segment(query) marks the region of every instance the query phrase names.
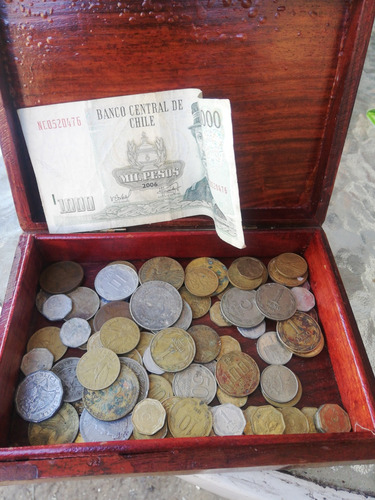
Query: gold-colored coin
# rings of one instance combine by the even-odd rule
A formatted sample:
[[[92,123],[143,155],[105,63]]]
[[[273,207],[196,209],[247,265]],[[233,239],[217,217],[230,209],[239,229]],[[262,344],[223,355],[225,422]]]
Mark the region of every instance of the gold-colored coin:
[[[254,433],[252,426],[251,420],[253,415],[258,408],[258,406],[250,406],[243,410],[243,413],[246,421],[246,425],[244,430],[244,434],[247,435],[253,435]]]
[[[209,257],[201,257],[190,261],[186,267],[185,272],[186,272],[195,267],[206,267],[211,270],[214,271],[218,278],[219,282],[218,286],[213,295],[217,295],[221,293],[225,290],[229,283],[227,275],[227,267],[223,263],[216,259]]]
[[[83,443],[85,442],[80,432],[78,432],[76,439],[73,441],[76,443]]]
[[[136,404],[132,414],[132,422],[134,427],[140,434],[153,435],[160,430],[164,426],[166,418],[166,412],[161,402],[150,398],[147,398]]]
[[[139,342],[140,338],[140,331],[138,325],[133,320],[122,317],[117,317],[109,320],[104,323],[100,330],[100,339],[104,347],[105,347],[113,351],[117,354],[124,354],[129,352],[135,348]]]
[[[285,253],[278,255],[275,259],[276,267],[279,273],[283,275],[288,278],[298,278],[304,275],[308,270],[308,265],[305,259],[301,256],[297,254],[293,253]]]
[[[196,296],[201,297],[209,296],[215,292],[218,287],[219,281],[217,276],[215,272],[205,267],[194,267],[186,272],[185,279],[185,286],[189,292]]]
[[[308,276],[308,271],[302,275],[296,278],[292,278],[285,276],[279,272],[276,266],[276,258],[269,260],[268,267],[268,273],[271,279],[275,282],[283,285],[289,287],[294,287],[302,285],[307,280]]]
[[[162,403],[167,399],[173,397],[173,391],[171,383],[165,378],[159,375],[151,374],[149,376],[149,386],[148,397],[152,399],[156,399]]]
[[[109,266],[119,264],[125,265],[131,268],[136,272],[138,272],[136,266],[130,262],[125,260],[118,260],[116,261],[115,261],[108,263],[106,267]]]
[[[234,397],[227,394],[219,387],[217,389],[217,397],[221,405],[222,404],[230,403],[240,408],[246,405],[248,398],[247,396],[239,397]]]
[[[211,297],[207,296],[208,297],[199,297],[190,293],[184,285],[179,291],[182,299],[186,301],[192,310],[192,315],[193,319],[197,319],[204,316],[209,310],[211,305]]]
[[[309,425],[307,417],[298,409],[294,407],[286,407],[280,409],[281,412],[284,418],[285,424],[285,429],[284,434],[292,434],[309,433]]]
[[[196,351],[194,359],[194,362],[199,363],[207,363],[214,360],[218,355],[221,349],[221,339],[215,330],[208,326],[203,324],[199,325],[195,325],[191,327],[187,330],[192,337],[194,341],[196,347]]]
[[[70,403],[75,409],[77,412],[80,417],[82,413],[84,409],[85,409],[84,404],[82,399],[75,401]]]
[[[93,349],[102,348],[104,347],[101,341],[100,336],[100,332],[96,332],[90,336],[87,342],[87,349],[88,351]]]
[[[297,380],[298,386],[297,393],[295,397],[291,400],[287,402],[282,403],[278,402],[275,401],[270,398],[262,391],[262,394],[265,400],[271,405],[277,408],[289,407],[294,406],[299,402],[302,396],[302,386],[300,380],[298,376],[294,374]]]
[[[283,434],[286,426],[284,420],[282,413],[278,410],[272,406],[268,405],[259,407],[252,415],[252,427],[254,434],[259,435],[264,435],[269,434],[273,435],[278,434]]]
[[[174,376],[176,374],[173,372],[164,372],[164,373],[160,375],[164,378],[172,385]]]
[[[62,294],[69,293],[80,285],[84,277],[84,271],[80,264],[70,261],[60,261],[52,264],[45,268],[41,273],[39,280],[41,288],[48,293],[55,294]]]
[[[143,361],[142,357],[137,349],[134,349],[127,353],[126,353],[124,357],[129,358],[134,360],[142,366],[143,366]]]
[[[277,322],[276,330],[278,338],[284,346],[298,356],[307,357],[318,354],[322,349],[324,345],[323,336],[319,324],[309,315],[298,310],[291,318]]]
[[[172,396],[168,398],[163,400],[162,403],[162,404],[166,411],[168,417],[169,414],[171,409],[174,405],[175,404],[183,398],[181,398],[176,396]]]
[[[149,346],[154,336],[154,334],[145,331],[141,331],[140,334],[140,338],[139,342],[136,347],[137,350],[143,358],[145,351]]]
[[[88,351],[82,356],[77,365],[76,372],[78,380],[85,388],[93,390],[99,390],[110,386],[117,378],[120,372],[120,361],[117,355],[112,350],[105,348],[99,348]]]
[[[199,437],[207,436],[210,434],[212,427],[212,414],[207,404],[197,398],[183,398],[174,404],[168,416],[168,426],[173,437]]]
[[[314,421],[314,417],[319,408],[315,407],[302,407],[301,411],[306,417],[308,421],[309,425],[309,431],[310,433],[314,433],[318,432],[315,425]]]
[[[79,427],[79,417],[77,412],[71,404],[67,403],[63,403],[63,404],[57,413],[48,419],[38,423],[30,423],[28,429],[28,435],[29,441],[32,446],[73,443],[78,433]]]
[[[58,361],[67,351],[67,347],[61,342],[60,335],[60,329],[57,327],[53,327],[49,326],[40,329],[35,332],[30,338],[27,345],[27,352],[28,352],[35,348],[46,348],[53,354],[54,358],[54,362]]]
[[[170,327],[159,332],[154,337],[150,346],[150,351],[153,361],[163,370],[169,372],[178,372],[183,370],[191,364],[194,358],[196,351],[195,342],[189,333],[179,328]]]
[[[137,440],[148,439],[162,439],[166,437],[167,437],[168,429],[167,421],[166,421],[161,429],[155,433],[151,435],[145,434],[140,433],[136,428],[133,428],[133,438]]]
[[[218,360],[225,354],[232,351],[241,352],[241,346],[239,342],[234,338],[229,335],[223,335],[220,337],[221,341],[221,348],[219,353],[217,357]]]
[[[232,351],[221,356],[218,361],[216,367],[216,380],[222,390],[231,396],[240,397],[249,395],[258,387],[260,379],[260,373],[258,365],[253,358],[245,353],[241,352]]]
[[[220,327],[232,326],[232,324],[226,320],[223,316],[221,312],[220,303],[220,301],[216,301],[211,307],[209,313],[210,311],[210,318],[212,322],[216,325]]]
[[[228,270],[228,278],[232,285],[243,290],[254,290],[264,283],[265,273],[267,280],[268,274],[267,269],[261,261],[250,257],[242,257],[233,261]]]
[[[264,270],[264,264],[260,260],[253,257],[248,256],[244,256],[239,258],[235,260],[238,271],[241,275],[247,278],[252,279],[256,279],[262,277]]]
[[[185,274],[184,270],[180,263],[174,259],[169,257],[155,257],[145,262],[140,269],[139,274],[139,279],[142,284],[148,281],[161,281],[166,282],[178,289],[183,285]]]

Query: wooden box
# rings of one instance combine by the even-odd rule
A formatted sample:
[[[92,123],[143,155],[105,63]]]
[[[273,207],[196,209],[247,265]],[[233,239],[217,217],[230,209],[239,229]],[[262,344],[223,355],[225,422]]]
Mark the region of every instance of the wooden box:
[[[109,474],[177,472],[237,468],[361,462],[375,459],[375,420],[374,377],[330,249],[322,228],[341,154],[375,14],[375,3],[371,0],[310,0],[174,1],[86,2],[1,0],[1,76],[0,141],[21,226],[24,232],[18,245],[0,323],[0,480],[12,480]],[[34,305],[40,271],[50,262],[73,259],[85,268],[85,284],[92,286],[95,273],[107,262],[120,259],[132,260],[137,266],[154,255],[172,256],[184,263],[197,256],[213,256],[227,263],[240,255],[251,255],[265,261],[282,252],[298,252],[308,260],[310,281],[326,342],[323,352],[313,359],[294,359],[290,366],[302,380],[303,394],[299,407],[334,402],[341,404],[349,414],[353,432],[336,434],[327,433],[271,436],[242,436],[83,443],[48,446],[29,446],[25,437],[25,427],[14,411],[14,391],[20,379],[20,364],[29,336],[44,322]],[[119,232],[67,235],[49,234],[16,112],[17,108],[187,87],[200,87],[206,97],[227,98],[231,100],[238,179],[247,248],[239,251],[219,240],[208,218],[199,217]],[[246,353],[255,354],[255,343],[237,337]],[[258,389],[250,404],[265,404]]]

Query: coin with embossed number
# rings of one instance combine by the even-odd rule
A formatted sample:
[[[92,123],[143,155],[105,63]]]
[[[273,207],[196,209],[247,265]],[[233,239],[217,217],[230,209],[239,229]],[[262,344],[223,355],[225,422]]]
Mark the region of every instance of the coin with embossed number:
[[[104,348],[98,348],[86,352],[80,359],[77,365],[77,376],[79,381],[86,389],[97,390],[103,389],[111,385],[118,377],[120,370],[120,361],[117,355],[111,350]]]
[[[45,348],[34,348],[23,356],[21,364],[21,370],[25,375],[29,375],[29,374],[39,370],[50,370],[53,364],[54,358],[53,354],[49,350]]]
[[[23,419],[29,422],[40,422],[51,417],[57,412],[61,405],[63,396],[63,388],[59,377],[50,371],[43,370],[29,374],[18,386],[16,391],[15,402],[17,412]]]
[[[256,291],[241,290],[237,288],[232,288],[225,292],[221,301],[221,311],[225,319],[227,320],[236,326],[248,328],[256,326],[264,320],[264,314],[258,308],[256,304]]]
[[[41,288],[45,291],[52,294],[64,294],[70,292],[80,285],[84,276],[83,268],[78,263],[70,261],[62,261],[51,264],[43,270],[40,276],[39,281]]]
[[[143,328],[153,331],[158,331],[173,325],[179,318],[181,314],[183,306],[182,298],[179,293],[173,286],[168,283],[160,281],[148,281],[140,286],[133,294],[130,300],[130,312],[135,322]]]
[[[188,367],[192,362],[196,353],[196,346],[194,340],[190,334],[184,330],[172,327],[171,328],[163,329],[155,335],[150,345],[150,352],[154,361],[163,371],[170,372],[176,372],[181,371]]]
[[[72,318],[65,322],[62,326],[60,330],[60,338],[62,342],[65,346],[72,347],[78,347],[82,345],[87,342],[89,338],[91,333],[91,329],[90,324],[86,320],[79,318]]]
[[[259,383],[260,373],[258,365],[252,357],[245,353],[232,351],[223,355],[218,361],[216,367],[216,377],[218,384],[223,391],[232,396],[239,397],[246,396],[254,392],[258,386]]]
[[[213,429],[216,435],[221,436],[242,435],[245,428],[246,422],[245,418],[241,409],[234,405],[230,403],[224,403],[226,404],[221,404],[215,407],[215,411],[213,413]]]
[[[189,367],[182,371],[175,374],[174,376],[172,385],[174,394],[179,397],[186,398],[198,398],[208,404],[213,400],[216,394],[217,384],[214,376],[210,370],[203,365],[192,363]]]
[[[256,305],[261,312],[268,318],[274,320],[285,320],[291,317],[296,311],[296,305],[294,297],[290,290],[284,286],[277,283],[268,283],[259,287],[256,293]]]
[[[212,427],[212,415],[209,408],[205,402],[198,398],[188,397],[177,401],[172,407],[168,415],[168,426],[173,437],[199,437],[207,436],[210,434]]]
[[[324,340],[321,330],[317,322],[309,315],[305,313],[297,311],[291,318],[277,322],[276,330],[278,337],[282,344],[292,351],[295,355],[318,354],[321,350],[322,346],[321,345]]]
[[[42,315],[50,321],[58,321],[64,319],[72,310],[72,302],[71,298],[67,295],[63,294],[59,294],[55,295],[51,295],[44,303],[42,307]]]
[[[139,278],[141,283],[144,283],[148,281],[161,281],[168,282],[177,289],[181,287],[184,281],[185,274],[183,268],[180,263],[172,258],[163,256],[161,257],[155,257],[148,260],[142,265],[139,271]]]
[[[71,404],[64,403],[55,415],[44,421],[37,423],[30,423],[28,429],[28,435],[29,441],[32,446],[73,443],[78,433],[79,427],[79,418],[77,412]]]
[[[86,410],[84,410],[81,416],[80,423],[80,432],[85,442],[98,442],[107,441],[128,440],[133,431],[133,426],[130,414],[120,419],[113,421],[102,421],[95,418]]]
[[[91,319],[95,315],[98,310],[100,303],[99,297],[95,291],[90,288],[81,286],[77,288],[73,291],[68,294],[72,302],[72,310],[65,317],[66,320],[76,317],[77,318],[81,318],[87,320]]]
[[[79,357],[71,357],[69,358],[65,358],[61,360],[53,366],[52,370],[60,379],[62,383],[63,387],[63,401],[68,403],[80,400],[83,394],[83,387],[80,383],[77,377],[76,372],[76,368],[79,361]]]
[[[109,301],[124,300],[131,296],[137,288],[139,280],[138,275],[131,267],[121,264],[113,264],[115,265],[107,266],[99,271],[95,278],[94,285],[95,289],[99,296]]]
[[[150,388],[149,392],[148,397],[152,399],[155,399],[163,403],[165,399],[167,399],[173,396],[173,391],[171,383],[162,376],[154,374],[149,375]]]

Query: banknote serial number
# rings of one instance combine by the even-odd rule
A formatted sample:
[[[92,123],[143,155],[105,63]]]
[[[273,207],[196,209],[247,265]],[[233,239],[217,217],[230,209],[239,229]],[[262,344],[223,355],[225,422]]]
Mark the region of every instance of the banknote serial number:
[[[68,128],[76,127],[80,127],[82,124],[80,117],[79,116],[73,117],[60,118],[54,119],[50,119],[37,121],[38,130],[48,130]]]

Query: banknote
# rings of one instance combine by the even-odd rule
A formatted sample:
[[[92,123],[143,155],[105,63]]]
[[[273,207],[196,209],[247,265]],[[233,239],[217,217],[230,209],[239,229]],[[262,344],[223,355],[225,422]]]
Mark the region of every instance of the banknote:
[[[199,89],[183,89],[169,91],[65,103],[19,109],[18,114],[36,177],[49,231],[53,233],[69,233],[105,230],[154,223],[192,216],[205,215],[212,217],[219,238],[239,248],[243,248],[244,244],[234,150],[230,102],[226,99],[204,99]]]

